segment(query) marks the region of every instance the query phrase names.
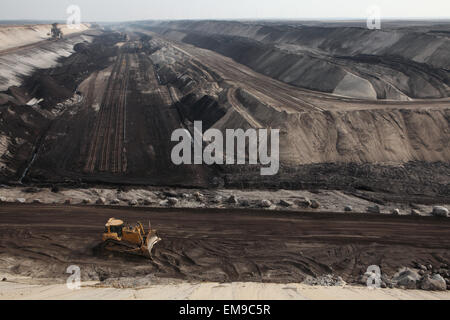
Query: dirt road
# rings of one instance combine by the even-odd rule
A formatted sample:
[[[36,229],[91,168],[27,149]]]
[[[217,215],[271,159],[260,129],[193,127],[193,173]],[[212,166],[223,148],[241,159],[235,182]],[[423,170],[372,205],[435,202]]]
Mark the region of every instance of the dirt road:
[[[176,278],[186,280],[215,281],[292,282],[301,282],[307,275],[318,276],[332,273],[341,276],[348,282],[354,282],[371,264],[379,265],[384,273],[391,276],[401,267],[414,266],[415,262],[437,266],[450,263],[450,220],[430,217],[393,217],[352,214],[348,215],[270,212],[261,210],[175,209],[152,209],[30,205],[1,205],[0,210],[0,271],[34,277],[67,279],[66,268],[70,265],[80,265],[83,280],[100,280],[117,277],[131,277],[151,275],[160,278]],[[145,226],[149,219],[163,240],[155,248],[153,261],[132,257],[100,257],[94,255],[93,249],[100,241],[104,223],[111,217],[121,218],[129,222],[142,221]]]

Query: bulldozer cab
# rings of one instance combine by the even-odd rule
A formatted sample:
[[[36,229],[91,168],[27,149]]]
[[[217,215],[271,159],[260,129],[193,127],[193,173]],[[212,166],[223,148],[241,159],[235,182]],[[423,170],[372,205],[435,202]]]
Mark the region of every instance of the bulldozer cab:
[[[104,238],[111,238],[120,239],[123,235],[124,221],[112,218],[105,224]]]

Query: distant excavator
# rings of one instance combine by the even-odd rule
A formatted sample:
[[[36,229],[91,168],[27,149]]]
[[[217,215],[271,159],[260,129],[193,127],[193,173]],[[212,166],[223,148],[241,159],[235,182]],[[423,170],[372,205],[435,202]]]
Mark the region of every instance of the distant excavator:
[[[49,35],[51,35],[51,39],[55,40],[64,38],[63,37],[63,34],[61,29],[59,28],[57,23],[53,23],[52,26],[51,31]]]
[[[152,257],[152,250],[155,244],[162,240],[152,228],[149,221],[149,229],[146,234],[143,224],[139,222],[135,225],[130,225],[126,224],[121,220],[113,218],[110,218],[106,224],[102,239],[102,243],[99,249],[114,252],[128,254],[138,255],[150,258]]]

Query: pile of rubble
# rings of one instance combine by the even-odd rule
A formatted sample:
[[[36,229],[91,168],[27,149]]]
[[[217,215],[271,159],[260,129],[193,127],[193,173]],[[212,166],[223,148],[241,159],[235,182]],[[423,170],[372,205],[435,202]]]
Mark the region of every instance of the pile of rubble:
[[[381,288],[390,288],[413,289],[419,289],[431,291],[441,291],[450,290],[450,271],[447,264],[443,264],[438,268],[431,265],[416,264],[415,268],[409,268],[407,267],[399,269],[397,273],[391,278],[387,277],[387,275],[382,273],[379,280],[379,284]],[[359,280],[360,284],[367,285],[369,278],[373,277],[373,273],[367,272],[360,276]]]
[[[122,188],[114,189],[89,188],[71,189],[54,186],[50,188],[27,187],[23,188],[5,187],[0,195],[0,203],[39,204],[93,205],[108,206],[174,207],[181,208],[239,208],[275,210],[312,211],[355,213],[365,213],[373,215],[409,216],[434,216],[438,218],[449,217],[449,210],[440,204],[436,206],[391,204],[380,205],[356,198],[350,198],[345,195],[333,194],[329,195],[325,192],[307,192],[303,191],[295,192],[270,192],[230,190],[225,189],[215,190],[168,189],[156,190]]]

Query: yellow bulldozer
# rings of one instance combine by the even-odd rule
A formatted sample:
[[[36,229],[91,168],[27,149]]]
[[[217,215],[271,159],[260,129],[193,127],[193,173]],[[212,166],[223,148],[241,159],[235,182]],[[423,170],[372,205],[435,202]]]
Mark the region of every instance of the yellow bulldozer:
[[[153,230],[149,221],[149,229],[147,233],[140,222],[134,225],[130,225],[121,220],[113,218],[110,218],[106,224],[102,238],[101,249],[108,251],[144,256],[148,258],[152,258],[152,250],[155,244],[161,240],[157,234],[156,230]]]

